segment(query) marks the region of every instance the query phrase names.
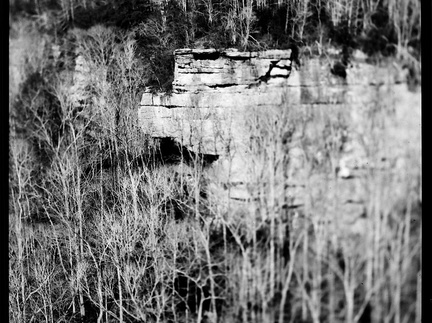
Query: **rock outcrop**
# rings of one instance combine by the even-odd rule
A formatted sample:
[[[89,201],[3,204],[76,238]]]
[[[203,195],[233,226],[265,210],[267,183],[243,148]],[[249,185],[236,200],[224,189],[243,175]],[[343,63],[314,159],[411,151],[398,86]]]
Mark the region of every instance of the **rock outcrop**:
[[[363,62],[354,62],[353,67],[349,69],[346,79],[342,79],[332,74],[328,62],[322,59],[309,59],[300,70],[293,68],[290,60],[291,50],[272,50],[261,52],[240,52],[234,49],[222,51],[211,49],[181,49],[175,51],[175,73],[172,94],[153,94],[149,92],[143,94],[139,111],[139,117],[143,130],[155,137],[172,137],[182,144],[197,152],[218,155],[226,153],[228,143],[234,145],[248,140],[248,133],[245,129],[244,121],[253,107],[263,110],[272,109],[283,104],[292,105],[327,104],[367,104],[370,100],[371,87],[402,82],[402,74],[394,67],[392,71],[385,67],[380,68]]]
[[[313,163],[320,164],[320,160],[328,158],[325,149],[332,145],[337,151],[336,160],[331,159],[332,167],[341,184],[337,199],[348,208],[341,212],[361,214],[364,210],[365,187],[361,185],[360,177],[365,175],[366,170],[399,167],[398,172],[402,172],[408,145],[414,154],[420,154],[420,93],[408,92],[404,73],[396,64],[374,65],[367,63],[362,56],[357,55],[350,64],[345,78],[339,77],[331,72],[332,65],[328,58],[304,58],[301,68],[292,64],[290,58],[291,50],[275,50],[260,52],[240,52],[236,50],[217,51],[213,49],[203,50],[181,49],[175,51],[175,75],[172,94],[143,93],[139,113],[139,118],[143,131],[154,137],[170,137],[195,152],[221,156],[210,172],[229,189],[231,198],[238,199],[255,198],[248,187],[251,181],[248,171],[252,158],[250,144],[253,134],[250,117],[265,113],[276,116],[295,109],[305,114],[301,122],[308,126],[297,128],[289,137],[286,150],[290,165],[288,190],[291,197],[292,205],[304,205],[305,199],[304,181],[311,177],[310,168]],[[305,147],[305,143],[323,140],[324,133],[333,136],[327,147]],[[333,118],[337,129],[328,129],[328,118]],[[312,175],[318,183],[324,180],[317,175]],[[374,108],[379,105],[381,113]],[[309,173],[305,174],[305,168],[309,168]],[[285,123],[290,118],[282,118]],[[374,146],[373,161],[371,151]],[[306,149],[314,149],[313,154]],[[320,116],[313,119],[310,115]]]
[[[291,72],[290,51],[276,50],[261,52],[239,52],[235,50],[228,50],[220,52],[215,50],[200,50],[182,49],[175,51],[175,74],[173,86],[173,93],[169,95],[160,94],[144,93],[141,102],[139,117],[143,130],[155,137],[172,137],[184,145],[199,153],[221,155],[236,143],[242,143],[248,136],[244,126],[245,117],[251,107],[270,108],[281,105],[283,101],[283,89]]]

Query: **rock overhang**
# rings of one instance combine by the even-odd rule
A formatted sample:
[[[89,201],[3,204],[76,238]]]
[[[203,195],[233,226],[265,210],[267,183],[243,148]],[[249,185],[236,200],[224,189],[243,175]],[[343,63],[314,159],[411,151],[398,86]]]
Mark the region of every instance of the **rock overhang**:
[[[227,136],[234,136],[237,144],[246,138],[244,119],[244,115],[250,107],[268,107],[280,105],[283,100],[280,88],[286,85],[287,79],[291,70],[291,50],[272,50],[260,52],[244,52],[233,49],[218,50],[214,49],[178,49],[174,51],[175,67],[172,93],[168,94],[163,93],[157,94],[147,92],[143,94],[140,105],[139,116],[143,130],[149,132],[152,136],[163,137],[171,137],[191,149],[199,149],[198,153],[213,154],[220,154],[227,150],[226,142],[234,143]]]
[[[278,50],[261,52],[241,52],[236,50],[194,49],[180,49],[175,51],[175,74],[172,94],[144,92],[140,105],[139,116],[143,130],[155,138],[174,138],[178,143],[196,153],[207,154],[221,157],[212,167],[214,176],[226,184],[241,183],[230,186],[230,198],[248,200],[250,177],[248,170],[252,157],[248,148],[252,137],[247,117],[257,111],[276,115],[284,109],[299,109],[319,111],[319,115],[330,114],[343,110],[351,133],[335,165],[338,176],[344,182],[340,186],[345,195],[338,197],[346,202],[340,213],[363,213],[363,206],[352,202],[363,199],[364,193],[357,177],[365,167],[372,167],[371,161],[364,156],[364,147],[348,150],[356,140],[354,133],[360,137],[367,129],[368,109],[381,98],[392,99],[396,107],[396,124],[403,119],[399,115],[408,111],[407,100],[413,100],[412,105],[419,106],[419,99],[414,95],[408,96],[403,72],[394,65],[378,66],[353,58],[345,79],[331,74],[328,60],[324,58],[310,58],[303,61],[300,68],[291,64],[291,51]],[[305,153],[298,143],[291,143],[287,151],[290,157],[289,184],[285,190],[293,199],[293,205],[303,205],[306,194],[302,176],[305,166],[302,157]],[[401,137],[388,142],[396,148],[388,151],[387,161],[398,157]],[[418,134],[412,123],[404,128],[404,143],[410,133]],[[314,125],[313,141],[318,139],[321,125]],[[325,182],[326,175],[322,175],[316,183]],[[318,151],[314,158],[318,159],[322,152]]]
[[[248,140],[245,124],[245,116],[251,108],[271,110],[284,104],[289,106],[315,104],[342,104],[359,105],[368,103],[370,88],[386,84],[400,83],[401,75],[397,69],[379,68],[363,61],[353,61],[346,80],[331,74],[328,61],[322,58],[311,58],[299,69],[291,64],[291,50],[270,50],[259,52],[243,52],[236,49],[178,49],[174,51],[175,68],[172,94],[144,92],[140,105],[139,116],[143,130],[156,137],[171,137],[192,149],[200,149],[197,153],[219,154],[227,150],[226,143],[238,145]]]

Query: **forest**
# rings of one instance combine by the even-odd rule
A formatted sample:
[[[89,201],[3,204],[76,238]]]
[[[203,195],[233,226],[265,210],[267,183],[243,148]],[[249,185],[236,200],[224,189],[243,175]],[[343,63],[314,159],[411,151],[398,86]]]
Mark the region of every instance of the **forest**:
[[[331,213],[333,200],[318,201],[301,211],[282,205],[274,193],[278,179],[286,176],[282,168],[257,174],[256,189],[265,193],[259,201],[244,208],[207,198],[206,162],[198,155],[173,154],[161,142],[144,134],[138,123],[137,112],[142,93],[147,90],[171,93],[174,74],[174,50],[181,48],[236,48],[245,52],[292,48],[300,57],[324,55],[325,48],[337,48],[344,52],[363,51],[373,64],[391,60],[408,67],[411,83],[420,88],[421,30],[420,0],[28,0],[9,0],[9,321],[14,322],[311,322],[421,322],[421,166],[416,155],[404,174],[379,175],[371,168],[364,181],[369,191],[365,204],[370,234],[365,238],[342,243],[343,233],[337,233],[321,218],[323,213]],[[251,146],[257,158],[279,166],[286,162],[281,133],[305,123],[305,112],[295,108],[279,116],[261,115],[261,123],[251,123],[251,130],[260,141]],[[344,127],[339,115],[326,121],[327,133],[314,142],[304,141],[305,145],[324,147],[327,160],[319,171],[332,174],[330,159],[339,152],[333,135]],[[379,99],[371,113],[370,132],[368,151],[375,158],[380,148],[380,122],[387,117]],[[79,96],[73,96],[78,57],[84,57],[91,74]],[[178,172],[179,165],[187,165],[193,175],[186,177]],[[254,215],[266,220],[251,223],[247,219]],[[310,158],[310,176],[314,175],[314,164]],[[280,119],[284,129],[276,126],[275,117]],[[336,179],[328,175],[329,186]]]

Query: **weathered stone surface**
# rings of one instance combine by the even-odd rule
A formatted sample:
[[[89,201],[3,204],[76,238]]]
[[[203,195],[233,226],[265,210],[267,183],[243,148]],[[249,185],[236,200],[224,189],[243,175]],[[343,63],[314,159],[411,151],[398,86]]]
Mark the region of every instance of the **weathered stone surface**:
[[[251,85],[257,83],[259,77],[263,76],[270,70],[270,66],[274,63],[275,67],[271,70],[275,75],[278,70],[281,75],[286,73],[286,68],[291,66],[290,58],[291,50],[274,50],[262,52],[242,52],[232,49],[224,51],[217,51],[213,49],[184,49],[175,51],[175,72],[173,86],[174,93],[179,93],[185,91],[204,90],[208,88],[224,88],[237,85]]]
[[[352,106],[366,104],[371,101],[371,91],[383,92],[385,84],[394,84],[400,82],[400,71],[396,68],[388,68],[373,66],[362,62],[353,62],[346,79],[331,75],[328,61],[319,58],[306,60],[300,70],[291,69],[290,50],[276,50],[261,52],[239,52],[235,50],[217,51],[213,49],[181,49],[175,51],[175,76],[172,95],[143,93],[139,115],[140,121],[144,130],[156,137],[173,137],[193,149],[200,149],[200,153],[219,154],[228,148],[224,146],[228,141],[232,143],[248,141],[247,133],[243,131],[245,120],[251,107],[256,107],[267,110],[285,104],[289,106],[315,104],[344,104]]]
[[[232,146],[245,141],[248,137],[245,127],[246,116],[250,107],[259,107],[265,109],[270,109],[275,106],[279,106],[287,99],[280,87],[286,87],[291,68],[290,56],[292,50],[275,50],[263,52],[240,52],[233,49],[224,51],[182,49],[175,51],[175,77],[173,85],[173,93],[169,95],[145,93],[142,98],[139,113],[140,122],[144,130],[156,137],[173,137],[187,146],[202,153],[213,154],[219,154],[228,149],[227,143]],[[300,94],[292,100],[299,101]]]
[[[420,150],[420,93],[408,92],[405,73],[396,65],[376,66],[367,63],[361,53],[356,54],[345,79],[334,75],[330,71],[330,62],[326,59],[314,58],[304,59],[300,69],[291,68],[290,51],[249,52],[181,49],[175,52],[175,77],[172,95],[144,93],[139,111],[140,122],[144,131],[155,137],[172,137],[185,146],[197,152],[221,156],[208,171],[211,182],[209,186],[213,196],[220,201],[222,196],[241,201],[259,200],[267,192],[258,190],[253,183],[258,183],[255,175],[265,172],[269,166],[250,151],[251,130],[250,117],[259,111],[278,117],[284,110],[305,111],[305,121],[308,114],[321,115],[304,129],[296,129],[287,148],[290,166],[287,177],[290,181],[275,189],[282,194],[286,194],[292,206],[300,206],[308,203],[308,198],[337,201],[338,214],[362,214],[367,189],[362,183],[362,178],[370,175],[371,170],[378,179],[382,172],[396,172],[401,179],[408,172],[417,173]],[[320,165],[327,159],[324,147],[314,146],[313,142],[324,142],[325,131],[331,131],[333,137],[341,142],[340,150],[331,165],[331,174],[316,175],[310,172],[312,163]],[[338,129],[326,129],[324,121],[333,118],[332,125]],[[339,222],[341,228],[351,222]],[[305,149],[305,142],[313,143]]]

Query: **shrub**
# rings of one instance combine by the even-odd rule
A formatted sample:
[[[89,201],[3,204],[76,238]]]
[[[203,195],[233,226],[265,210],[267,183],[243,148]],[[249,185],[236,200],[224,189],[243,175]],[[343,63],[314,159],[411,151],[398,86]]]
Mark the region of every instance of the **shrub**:
[[[367,30],[365,30],[366,35],[361,40],[362,50],[369,55],[373,55],[377,53],[381,53],[385,56],[394,55],[396,52],[397,36],[390,20],[388,13],[383,7],[378,8],[376,12],[372,13],[371,18],[371,23]]]

